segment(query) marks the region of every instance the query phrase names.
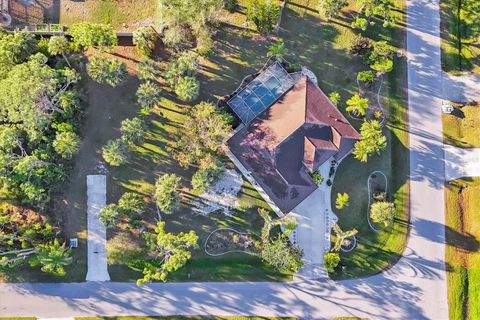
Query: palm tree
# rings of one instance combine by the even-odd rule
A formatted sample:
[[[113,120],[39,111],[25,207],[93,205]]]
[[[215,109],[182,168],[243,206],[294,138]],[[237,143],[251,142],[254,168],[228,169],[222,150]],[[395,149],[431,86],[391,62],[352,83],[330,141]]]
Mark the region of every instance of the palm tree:
[[[263,227],[261,233],[262,242],[265,243],[269,240],[270,232],[273,227],[278,225],[280,226],[284,226],[285,231],[283,232],[283,236],[288,236],[297,226],[297,222],[295,218],[285,218],[273,220],[270,215],[268,210],[259,207],[258,211],[259,215],[263,218],[265,222]]]
[[[334,224],[333,227],[336,236],[336,240],[335,245],[332,251],[339,251],[342,245],[346,239],[352,237],[358,233],[359,232],[355,229],[350,230],[346,231],[342,231],[338,224]]]
[[[270,45],[267,53],[267,57],[273,57],[277,59],[278,60],[282,60],[286,52],[286,51],[283,39],[279,39]]]
[[[368,98],[362,98],[357,94],[356,94],[346,101],[347,105],[346,111],[351,112],[358,116],[365,116],[367,108],[369,107],[368,102],[369,102]]]
[[[41,270],[45,272],[50,273],[61,276],[65,275],[64,267],[72,262],[71,253],[71,249],[66,249],[65,244],[60,244],[56,238],[53,242],[45,244],[41,244],[37,246],[37,254],[29,261],[32,266],[42,265]]]

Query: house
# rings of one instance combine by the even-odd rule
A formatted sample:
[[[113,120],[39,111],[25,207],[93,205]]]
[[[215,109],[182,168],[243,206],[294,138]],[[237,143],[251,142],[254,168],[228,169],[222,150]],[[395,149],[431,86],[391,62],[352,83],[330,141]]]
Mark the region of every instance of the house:
[[[276,62],[261,73],[232,97],[227,103],[235,111],[244,124],[226,143],[232,153],[269,197],[272,202],[285,214],[289,213],[318,187],[313,181],[310,175],[328,160],[333,159],[339,161],[351,152],[356,141],[360,140],[360,135],[330,100],[310,78],[299,73],[290,75]]]

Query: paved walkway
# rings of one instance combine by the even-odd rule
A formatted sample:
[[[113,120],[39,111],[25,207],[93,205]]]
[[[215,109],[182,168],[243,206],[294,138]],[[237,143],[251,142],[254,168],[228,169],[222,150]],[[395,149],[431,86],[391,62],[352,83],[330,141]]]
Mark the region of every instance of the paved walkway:
[[[411,228],[408,244],[403,256],[396,265],[387,271],[370,278],[336,282],[303,280],[290,283],[251,282],[235,283],[158,283],[138,288],[134,283],[93,282],[61,284],[0,284],[0,316],[62,316],[169,315],[177,314],[194,315],[227,315],[238,314],[268,316],[283,316],[294,315],[302,319],[327,319],[340,316],[354,316],[372,319],[425,319],[444,320],[448,319],[446,296],[445,265],[444,192],[444,159],[441,128],[441,80],[438,0],[407,0],[408,25],[407,40],[408,52],[410,167],[411,190],[410,194]]]
[[[445,145],[445,176],[447,181],[448,181],[463,177],[480,177],[480,148],[461,148],[449,145]]]
[[[480,75],[474,75],[469,73],[459,76],[454,76],[447,73],[443,73],[443,79],[442,83],[443,91],[443,99],[456,102],[465,102],[480,101]]]
[[[110,279],[108,272],[106,253],[106,229],[99,219],[99,213],[106,205],[106,175],[87,175],[87,225],[88,239],[87,243],[88,259],[88,269],[86,277],[86,281],[109,281]]]

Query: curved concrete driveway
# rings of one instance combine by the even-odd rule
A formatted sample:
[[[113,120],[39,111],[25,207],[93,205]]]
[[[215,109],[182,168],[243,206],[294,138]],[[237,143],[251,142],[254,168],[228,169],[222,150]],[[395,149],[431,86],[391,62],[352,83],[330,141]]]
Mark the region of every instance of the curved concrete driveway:
[[[444,212],[443,197],[444,171],[440,113],[441,97],[441,80],[438,0],[408,0],[408,33],[409,109],[411,196],[410,201],[412,226],[407,250],[398,264],[388,271],[370,278],[339,282],[323,281],[305,281],[289,283],[180,283],[152,284],[141,288],[129,283],[27,284],[0,284],[0,315],[27,316],[31,315],[57,317],[85,315],[131,315],[214,314],[219,315],[238,314],[270,316],[277,315],[295,315],[303,319],[321,319],[351,315],[373,319],[431,319],[440,320],[448,318],[444,258]]]

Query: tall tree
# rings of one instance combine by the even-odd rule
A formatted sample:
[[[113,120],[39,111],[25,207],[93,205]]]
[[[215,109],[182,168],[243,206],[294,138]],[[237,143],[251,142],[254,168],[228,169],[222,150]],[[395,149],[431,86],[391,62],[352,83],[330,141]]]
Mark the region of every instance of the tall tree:
[[[362,124],[360,132],[361,140],[355,143],[353,154],[354,154],[355,158],[365,163],[371,155],[376,154],[380,154],[381,150],[385,149],[387,145],[387,138],[383,135],[382,130],[382,126],[376,119],[371,121],[366,121]]]
[[[190,109],[188,116],[184,124],[184,129],[173,146],[174,157],[182,166],[187,167],[190,165],[197,165],[201,168],[207,168],[216,165],[216,160],[222,152],[222,147],[224,139],[230,135],[232,130],[230,124],[231,120],[231,116],[217,110],[213,104],[201,102]]]
[[[8,71],[13,68],[16,64],[20,64],[27,61],[32,54],[38,51],[38,47],[33,34],[25,32],[21,32],[7,33],[0,29],[0,79],[6,76]]]
[[[280,8],[275,0],[248,0],[247,5],[247,10],[246,14],[248,20],[254,23],[259,33],[265,34],[272,31],[279,18]]]
[[[90,77],[97,82],[101,83],[105,83],[110,85],[114,87],[122,83],[125,79],[127,74],[126,65],[117,59],[113,59],[104,57],[99,55],[96,55],[92,57],[87,65],[87,72]]]
[[[144,265],[143,274],[143,278],[137,280],[137,284],[140,285],[155,280],[166,281],[168,274],[184,266],[191,257],[190,249],[197,247],[198,237],[194,231],[190,231],[187,233],[181,232],[177,234],[169,233],[165,231],[165,222],[159,220],[154,233],[145,233],[145,239],[151,252],[155,257],[155,261],[147,261]]]
[[[80,145],[80,139],[76,133],[70,131],[65,132],[57,132],[57,133],[53,142],[52,145],[56,152],[63,158],[70,159],[74,154],[78,152]]]
[[[138,145],[143,143],[145,139],[146,132],[145,127],[145,121],[139,117],[135,117],[131,119],[126,119],[121,122],[121,127],[120,129],[122,133],[122,140],[126,142],[127,144],[131,145],[138,144]]]
[[[129,145],[124,140],[120,139],[116,139],[114,140],[109,140],[106,145],[102,149],[102,155],[104,160],[110,165],[115,166],[119,166],[125,164],[128,160],[130,149]]]
[[[167,213],[171,213],[175,207],[179,204],[180,198],[180,187],[181,179],[177,175],[173,174],[165,174],[156,179],[154,198],[156,199],[156,203],[159,209],[163,212]]]
[[[53,36],[49,38],[48,46],[48,50],[49,54],[54,55],[61,55],[70,67],[72,67],[71,66],[66,56],[71,50],[70,44],[68,40],[65,36]]]
[[[190,35],[196,38],[201,34],[211,34],[211,29],[219,19],[223,5],[223,0],[157,0],[158,12],[159,16],[158,21],[160,28],[160,33],[163,37],[163,41],[169,46],[177,47],[189,40]]]
[[[161,99],[161,88],[156,84],[150,81],[141,84],[137,90],[136,95],[138,104],[146,111],[150,112],[154,107],[160,103]]]

